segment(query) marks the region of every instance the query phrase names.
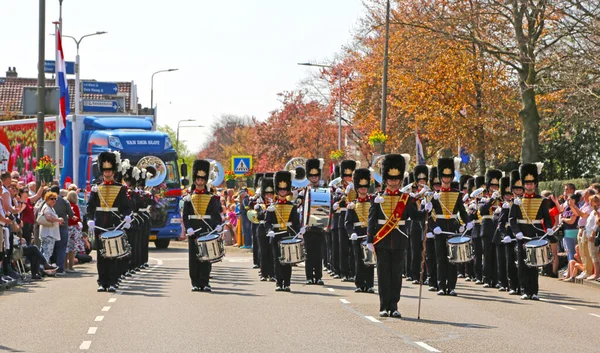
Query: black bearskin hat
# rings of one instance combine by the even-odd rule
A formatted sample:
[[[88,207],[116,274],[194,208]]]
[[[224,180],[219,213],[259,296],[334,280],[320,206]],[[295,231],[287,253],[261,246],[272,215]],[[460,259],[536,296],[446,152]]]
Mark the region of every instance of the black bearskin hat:
[[[360,169],[355,169],[353,173],[353,180],[354,188],[357,189],[360,187],[370,187],[371,173],[369,169],[365,168],[358,168]]]
[[[261,191],[262,195],[264,195],[268,193],[274,194],[274,182],[273,178],[267,177],[263,177],[261,180]]]
[[[264,176],[264,174],[262,173],[256,173],[254,177],[254,180],[253,185],[255,189],[259,187],[260,185],[260,181]]]
[[[520,171],[515,169],[510,172],[510,182],[511,190],[517,188],[523,188],[523,184],[520,177]]]
[[[276,191],[284,190],[291,191],[292,187],[292,177],[290,172],[286,171],[279,171],[275,173],[274,180],[275,187]]]
[[[485,183],[487,188],[488,188],[493,185],[500,186],[500,180],[502,177],[502,172],[499,170],[495,169],[491,169],[486,171],[485,178]]]
[[[408,163],[410,159],[410,155],[388,154],[384,156],[382,163],[382,178],[384,181],[388,179],[398,179],[402,180]]]
[[[473,177],[470,175],[464,174],[460,176],[459,181],[459,188],[461,191],[465,189],[468,189],[467,181]]]
[[[130,168],[123,172],[122,178],[123,182],[130,182],[128,183],[132,186],[130,187],[134,187],[137,185],[137,181],[133,176],[134,166],[131,166]]]
[[[193,164],[193,171],[192,175],[193,179],[194,180],[198,178],[202,178],[208,181],[210,172],[210,162],[206,160],[195,160]]]
[[[336,178],[340,177],[340,169],[339,165],[335,165],[334,168],[334,172],[332,178],[332,179],[336,179]]]
[[[340,172],[342,177],[351,177],[354,170],[356,169],[357,165],[356,161],[352,160],[342,160],[340,164]]]
[[[437,184],[441,184],[441,182],[438,175],[438,170],[436,166],[435,166],[431,168],[430,174],[430,178],[429,183],[430,183],[430,187],[432,187]]]
[[[110,152],[101,152],[98,156],[98,164],[100,172],[102,172],[105,170],[111,170],[116,173],[118,167],[117,165],[116,156],[114,153]]]
[[[457,181],[453,181],[450,183],[451,189],[456,190],[460,189],[459,188],[459,182]]]
[[[475,189],[478,189],[484,186],[485,186],[485,176],[476,176],[475,179]]]
[[[475,186],[475,178],[472,177],[468,179],[466,185],[467,183],[467,192],[469,195],[476,189]]]
[[[523,184],[529,182],[533,182],[537,185],[539,182],[539,175],[541,174],[541,170],[543,165],[542,163],[526,163],[521,165],[519,169],[520,177]]]
[[[295,168],[295,179],[300,180],[304,179],[306,176],[306,172],[304,167],[300,166],[299,166]]]
[[[438,166],[438,176],[440,180],[445,176],[445,177],[449,177],[454,178],[454,173],[455,167],[454,160],[451,158],[439,158],[437,168]]]
[[[418,181],[421,180],[428,180],[429,176],[429,168],[425,165],[416,165],[413,169],[413,176],[414,180]]]
[[[305,170],[307,175],[307,177],[316,176],[321,177],[322,170],[321,161],[322,160],[316,159],[308,159],[306,162],[305,166]]]
[[[276,173],[273,172],[268,172],[264,174],[264,178],[274,178],[274,174]]]
[[[502,195],[509,194],[511,194],[510,177],[506,176],[500,179],[500,190]]]

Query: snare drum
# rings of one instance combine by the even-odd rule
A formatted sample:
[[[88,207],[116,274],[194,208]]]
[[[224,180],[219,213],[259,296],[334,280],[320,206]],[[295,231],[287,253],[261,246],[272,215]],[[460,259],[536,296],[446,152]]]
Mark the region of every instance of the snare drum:
[[[550,264],[552,261],[552,254],[548,240],[542,239],[532,240],[524,244],[526,252],[525,264],[530,267],[541,267]]]
[[[375,252],[370,251],[367,247],[367,241],[362,241],[361,246],[363,257],[363,262],[365,266],[375,266],[377,261],[377,258]]]
[[[121,258],[126,256],[130,254],[131,247],[128,242],[126,234],[120,230],[113,230],[101,234],[100,237],[102,248],[100,252],[103,257],[111,259],[114,258]]]
[[[471,237],[463,236],[447,239],[448,255],[449,262],[454,263],[465,263],[470,261],[473,257],[471,242]]]
[[[291,239],[284,239],[279,242],[280,251],[280,255],[279,260],[281,264],[286,265],[296,264],[305,261],[304,247],[300,239],[289,238]]]
[[[208,235],[197,237],[196,243],[198,248],[198,252],[197,257],[200,262],[209,262],[214,263],[222,260],[225,254],[225,249],[224,245],[223,240],[220,235],[216,234],[208,234]]]

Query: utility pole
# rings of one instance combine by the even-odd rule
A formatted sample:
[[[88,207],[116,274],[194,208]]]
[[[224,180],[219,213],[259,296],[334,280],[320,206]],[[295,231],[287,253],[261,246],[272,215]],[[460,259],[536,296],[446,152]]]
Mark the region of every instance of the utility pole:
[[[387,0],[386,9],[385,34],[384,54],[383,63],[382,88],[382,100],[381,117],[381,121],[380,128],[383,134],[387,133],[386,132],[387,102],[387,92],[388,70],[389,29],[390,4],[390,0]],[[380,146],[379,154],[382,155],[385,153],[385,141]]]
[[[45,105],[45,75],[44,71],[45,55],[45,0],[39,0],[39,13],[38,64],[38,80],[36,109],[37,111],[37,139],[36,158],[39,160],[44,154],[44,127]],[[40,178],[36,176],[37,186],[40,187]]]

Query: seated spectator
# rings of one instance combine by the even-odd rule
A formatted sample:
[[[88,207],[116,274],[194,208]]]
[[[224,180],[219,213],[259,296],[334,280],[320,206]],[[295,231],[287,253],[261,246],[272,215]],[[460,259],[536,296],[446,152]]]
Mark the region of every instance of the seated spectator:
[[[576,277],[576,276],[580,275],[578,274],[583,271],[583,264],[580,257],[579,246],[580,245],[576,245],[575,248],[575,252],[574,259],[569,261],[568,268],[567,277],[563,280],[565,281],[574,282]]]
[[[28,244],[24,238],[20,238],[21,246],[23,252],[23,256],[25,256],[29,262],[31,266],[31,280],[40,280],[43,278],[38,274],[41,269],[46,275],[50,276],[54,276],[56,271],[57,267],[50,265],[46,259],[41,253],[39,249],[35,246]]]
[[[598,243],[596,240],[597,229],[600,224],[600,195],[593,195],[589,200],[590,207],[592,208],[592,212],[588,218],[585,230],[585,241],[588,246],[590,256],[593,263],[594,273],[586,278],[589,280],[597,280],[600,276],[600,267],[599,248]]]
[[[42,253],[48,263],[49,262],[54,250],[55,241],[60,240],[60,233],[59,226],[64,223],[64,220],[57,215],[53,208],[56,203],[58,196],[55,192],[47,192],[45,196],[45,203],[40,211],[41,217],[45,217],[45,219],[48,223],[44,224],[40,224],[40,233]]]

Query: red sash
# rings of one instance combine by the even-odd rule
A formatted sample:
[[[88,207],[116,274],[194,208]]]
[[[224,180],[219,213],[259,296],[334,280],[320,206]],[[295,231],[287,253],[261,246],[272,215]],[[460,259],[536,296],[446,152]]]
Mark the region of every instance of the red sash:
[[[384,239],[397,225],[400,222],[403,212],[410,197],[408,194],[403,194],[400,198],[392,214],[389,218],[387,222],[379,230],[374,238],[374,245]]]

